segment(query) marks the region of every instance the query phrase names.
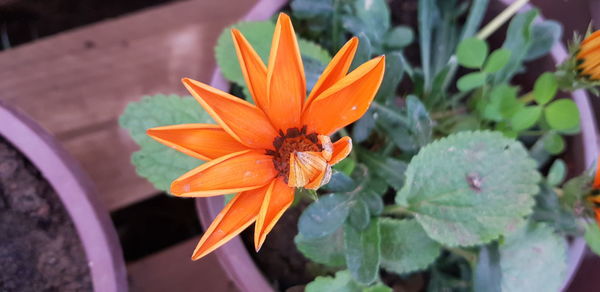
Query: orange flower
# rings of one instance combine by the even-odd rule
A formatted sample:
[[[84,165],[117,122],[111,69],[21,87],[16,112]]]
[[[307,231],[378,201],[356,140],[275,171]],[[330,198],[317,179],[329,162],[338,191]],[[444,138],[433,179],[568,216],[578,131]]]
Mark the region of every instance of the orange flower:
[[[600,155],[597,162],[596,170],[592,185],[592,190],[591,194],[588,198],[588,200],[592,203],[594,212],[595,212],[595,216],[597,224],[600,226]]]
[[[581,64],[577,68],[581,70],[580,75],[587,76],[590,80],[595,81],[600,81],[600,29],[587,37],[581,42],[580,49],[576,57]]]
[[[236,193],[235,197],[226,205],[202,237],[192,256],[194,261],[213,251],[256,221],[254,241],[257,252],[274,225],[294,200],[294,187],[316,189],[330,180],[332,166],[345,158],[352,149],[351,139],[345,136],[332,144],[329,135],[357,120],[367,111],[383,78],[385,60],[383,56],[372,59],[348,74],[349,69],[358,45],[358,39],[354,38],[347,42],[334,57],[321,75],[307,99],[304,71],[296,38],[290,19],[286,14],[280,14],[275,28],[269,60],[266,66],[241,33],[233,28],[232,35],[241,68],[248,88],[257,106],[197,81],[185,78],[182,82],[196,99],[219,125],[205,124],[186,124],[149,129],[147,134],[162,143],[194,157],[209,161],[175,180],[171,186],[171,194],[183,197],[205,197]]]

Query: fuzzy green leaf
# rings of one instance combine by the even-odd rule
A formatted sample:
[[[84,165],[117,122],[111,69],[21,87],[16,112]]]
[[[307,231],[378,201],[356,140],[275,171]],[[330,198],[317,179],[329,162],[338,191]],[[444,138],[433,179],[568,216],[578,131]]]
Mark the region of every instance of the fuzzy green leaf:
[[[366,230],[359,230],[347,223],[344,228],[344,236],[346,255],[346,264],[354,279],[361,284],[368,285],[372,283],[377,279],[380,262],[380,234],[379,221],[374,217]]]
[[[551,20],[546,20],[541,22],[533,24],[532,33],[532,42],[528,49],[524,60],[527,61],[533,60],[543,56],[549,53],[552,48],[561,38],[563,29],[561,24],[555,21]]]
[[[385,39],[385,44],[388,48],[393,49],[401,49],[411,44],[414,38],[414,34],[411,28],[407,26],[396,26],[386,34]]]
[[[456,54],[459,64],[465,67],[470,68],[480,68],[483,64],[486,59],[488,54],[489,48],[486,42],[480,39],[476,38],[467,38],[460,42],[457,48]]]
[[[333,267],[345,266],[345,258],[344,241],[343,228],[339,227],[338,230],[322,238],[308,239],[299,233],[295,236],[294,241],[298,249],[304,256],[313,261],[322,264]]]
[[[571,129],[579,127],[580,120],[579,111],[576,104],[572,100],[568,99],[558,99],[547,105],[544,111],[545,118],[549,126],[554,129],[560,131],[567,131]]]
[[[538,223],[519,229],[513,234],[507,236],[504,243],[499,247],[501,261],[500,262],[502,273],[502,291],[518,292],[541,291],[559,291],[566,275],[566,255],[567,247],[566,240],[561,236],[554,233],[553,229],[544,224]]]
[[[378,176],[385,180],[389,185],[397,189],[399,189],[403,186],[405,179],[404,173],[407,166],[405,162],[389,157],[384,157],[372,152],[368,151],[360,151],[359,153],[361,158],[366,165]]]
[[[138,102],[131,102],[120,117],[119,122],[122,127],[128,130],[131,136],[141,149],[133,154],[132,161],[138,174],[147,179],[159,190],[168,191],[172,181],[195,167],[201,165],[203,161],[191,157],[155,141],[146,134],[146,130],[154,127],[190,123],[213,123],[212,119],[192,97],[181,97],[173,95],[156,95],[145,97]]]
[[[554,161],[554,162],[550,168],[550,169],[547,176],[547,183],[551,186],[557,186],[562,183],[566,176],[567,168],[566,164],[562,159],[558,159]]]
[[[406,182],[403,188],[397,193],[396,202],[414,212],[416,218],[422,225],[429,236],[437,241],[449,246],[469,246],[486,243],[509,231],[518,223],[523,221],[523,216],[530,214],[534,203],[533,197],[539,190],[537,183],[541,178],[536,169],[536,162],[530,158],[525,148],[518,142],[504,137],[500,132],[477,131],[475,132],[462,132],[454,134],[425,146],[411,161],[406,171]]]
[[[306,208],[300,217],[298,223],[299,232],[303,235],[304,238],[311,239],[321,238],[331,234],[337,230],[345,221],[348,215],[349,207],[348,196],[341,194],[335,193],[320,197]]]
[[[429,265],[434,262],[441,252],[441,248],[439,244],[428,237],[418,222],[414,219],[406,220],[402,220],[387,218],[380,219],[381,245],[381,267],[389,271],[399,274],[408,273],[425,269]]]
[[[478,259],[474,272],[473,287],[473,291],[480,292],[501,292],[501,279],[500,256],[497,244],[491,244],[482,247],[479,252]]]
[[[353,204],[350,209],[348,216],[347,223],[360,230],[363,230],[369,226],[370,220],[370,214],[369,207],[363,200],[357,199],[358,200],[353,200]]]
[[[349,271],[344,270],[336,273],[334,277],[328,277],[320,276],[318,277],[307,285],[305,291],[308,292],[321,292],[325,291],[346,292],[362,292],[362,287],[353,280]]]

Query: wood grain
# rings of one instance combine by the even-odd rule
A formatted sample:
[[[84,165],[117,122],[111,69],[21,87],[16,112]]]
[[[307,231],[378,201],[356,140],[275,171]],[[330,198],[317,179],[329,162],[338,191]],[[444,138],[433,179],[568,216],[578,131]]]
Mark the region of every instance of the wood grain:
[[[0,99],[8,101],[28,114],[63,142],[68,151],[78,159],[95,182],[105,206],[112,211],[150,196],[156,192],[150,184],[136,175],[128,157],[136,147],[125,132],[118,127],[117,120],[128,102],[138,100],[144,95],[163,93],[187,94],[180,82],[181,77],[189,77],[208,82],[215,66],[213,47],[223,28],[233,23],[254,5],[256,1],[221,0],[217,1],[183,1],[161,6],[60,34],[0,53]]]
[[[130,291],[134,292],[139,291],[147,292],[182,291],[208,291],[231,292],[238,291],[233,283],[228,278],[222,269],[220,269],[215,254],[210,254],[198,261],[191,261],[190,256],[195,247],[198,239],[191,239],[182,243],[147,257],[136,262],[130,263],[127,267],[129,275]]]

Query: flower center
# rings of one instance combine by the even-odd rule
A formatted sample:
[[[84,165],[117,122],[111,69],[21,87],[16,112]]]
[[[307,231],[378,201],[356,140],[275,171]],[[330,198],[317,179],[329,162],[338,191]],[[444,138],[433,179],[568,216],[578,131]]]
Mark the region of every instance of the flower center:
[[[307,128],[305,126],[300,129],[296,128],[291,128],[287,129],[286,133],[280,130],[279,135],[274,139],[273,144],[276,150],[267,150],[267,154],[273,156],[273,161],[275,168],[279,173],[279,176],[283,177],[285,182],[288,183],[290,168],[290,155],[291,155],[297,152],[319,152],[323,150],[323,148],[319,141],[317,133],[306,134]]]

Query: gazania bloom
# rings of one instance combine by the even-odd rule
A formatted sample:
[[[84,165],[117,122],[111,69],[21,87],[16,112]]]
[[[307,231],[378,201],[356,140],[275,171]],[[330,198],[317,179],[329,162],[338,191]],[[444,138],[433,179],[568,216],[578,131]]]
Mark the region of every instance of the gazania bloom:
[[[358,45],[358,39],[353,38],[344,45],[326,68],[307,98],[304,70],[293,27],[288,15],[280,14],[275,29],[267,67],[241,33],[234,29],[232,35],[240,65],[248,88],[256,105],[250,103],[202,83],[189,79],[183,79],[184,85],[218,124],[188,124],[154,128],[147,131],[149,135],[160,142],[187,154],[207,162],[176,179],[171,186],[171,194],[183,197],[205,197],[236,193],[235,197],[226,205],[202,237],[192,256],[193,261],[199,259],[217,248],[255,222],[254,242],[256,250],[260,249],[267,235],[294,199],[294,187],[316,189],[330,180],[332,166],[345,158],[352,149],[351,139],[345,136],[332,144],[329,136],[358,119],[366,112],[378,89],[384,74],[384,56],[377,57],[348,72]]]
[[[579,63],[578,69],[581,70],[580,73],[581,76],[585,76],[589,79],[593,81],[600,81],[600,29],[587,37],[582,41],[580,45],[580,49],[576,57]]]
[[[593,205],[593,209],[594,211],[597,224],[600,226],[600,155],[597,162],[597,163],[595,175],[592,184],[592,190],[591,194],[588,198],[588,199]]]

